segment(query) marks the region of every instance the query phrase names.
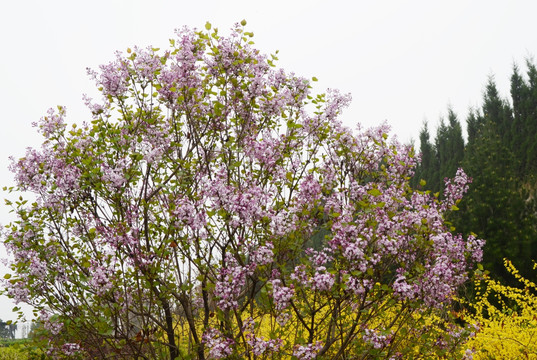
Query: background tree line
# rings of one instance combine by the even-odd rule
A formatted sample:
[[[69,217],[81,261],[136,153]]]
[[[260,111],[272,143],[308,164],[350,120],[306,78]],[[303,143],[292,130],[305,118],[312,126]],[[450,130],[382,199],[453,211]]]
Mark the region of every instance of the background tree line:
[[[454,212],[448,219],[457,231],[466,234],[473,232],[487,241],[484,251],[483,265],[495,276],[509,282],[515,281],[506,271],[503,265],[503,257],[510,258],[523,273],[533,267],[533,260],[537,258],[537,215],[535,199],[536,194],[537,156],[537,69],[533,60],[527,60],[525,75],[515,64],[511,78],[510,99],[504,99],[499,94],[493,78],[489,78],[484,90],[481,108],[471,109],[466,118],[467,141],[463,137],[462,126],[456,113],[449,107],[446,119],[442,119],[433,140],[426,122],[421,130],[419,136],[422,159],[413,179],[413,186],[442,194],[445,177],[452,178],[458,167],[462,167],[473,180],[469,192],[459,205],[459,211]]]
[[[15,339],[16,335],[17,325],[9,322],[6,322],[0,319],[0,339]]]

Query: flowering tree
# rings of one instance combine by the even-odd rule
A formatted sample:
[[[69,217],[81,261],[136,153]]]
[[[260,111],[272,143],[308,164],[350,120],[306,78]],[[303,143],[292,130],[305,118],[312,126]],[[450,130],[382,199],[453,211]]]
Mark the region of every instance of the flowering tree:
[[[413,192],[407,183],[417,160],[411,148],[388,140],[387,127],[352,132],[336,118],[351,98],[336,91],[311,96],[309,81],[274,67],[275,56],[267,57],[253,47],[242,22],[225,38],[207,25],[207,33],[181,29],[168,50],[134,48],[97,71],[89,70],[104,98],[99,103],[85,97],[93,118],[90,122],[69,126],[64,122],[65,108],[52,111],[36,125],[45,139],[40,149],[30,149],[24,158],[11,162],[17,185],[11,191],[33,193],[30,202],[21,198],[11,203],[18,219],[3,229],[3,241],[13,257],[11,278],[6,279],[7,294],[18,302],[32,304],[38,311],[51,355],[135,358],[232,358],[341,358],[345,356],[404,356],[401,339],[409,336],[411,318],[449,302],[455,290],[465,281],[470,264],[481,259],[482,240],[451,235],[442,215],[454,208],[467,188],[468,179],[461,170],[447,185],[442,201],[429,193]]]

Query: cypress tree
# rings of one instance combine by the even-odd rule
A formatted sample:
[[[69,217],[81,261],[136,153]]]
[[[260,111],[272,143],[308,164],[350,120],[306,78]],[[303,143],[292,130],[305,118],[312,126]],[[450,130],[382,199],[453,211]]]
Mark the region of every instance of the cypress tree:
[[[485,86],[481,109],[470,109],[466,121],[468,140],[465,145],[462,135],[462,128],[453,110],[449,108],[447,119],[442,118],[432,145],[426,123],[420,133],[422,162],[417,168],[415,184],[421,179],[427,180],[426,190],[443,193],[444,177],[453,177],[457,168],[461,166],[473,180],[467,195],[459,205],[460,211],[450,214],[448,221],[460,232],[467,234],[474,233],[487,240],[484,252],[484,265],[494,276],[512,284],[512,278],[503,267],[503,258],[508,257],[522,272],[532,266],[532,260],[537,260],[537,154],[537,68],[531,61],[527,61],[526,81],[515,64],[511,78],[511,93],[512,105],[500,96],[493,77],[489,77]]]
[[[468,139],[463,163],[463,167],[473,181],[468,194],[461,204],[459,213],[452,218],[457,230],[466,233],[474,232],[487,241],[484,252],[484,265],[496,276],[510,282],[511,278],[506,272],[503,265],[503,258],[507,257],[522,269],[531,265],[531,261],[535,254],[531,245],[536,234],[533,224],[534,217],[528,210],[526,193],[523,189],[517,152],[515,144],[518,141],[515,130],[518,126],[516,122],[517,112],[513,110],[507,101],[500,98],[493,79],[489,78],[483,96],[483,104],[481,112],[471,111],[467,119]],[[516,104],[522,103],[524,89],[522,83],[515,72],[513,89],[518,90]]]
[[[420,134],[420,145],[421,161],[416,168],[416,171],[411,183],[413,187],[430,190],[434,189],[437,181],[436,176],[438,169],[437,158],[435,149],[430,141],[430,136],[427,122],[424,122]],[[425,185],[421,185],[423,179],[426,183]]]
[[[448,107],[448,120],[447,124],[442,120],[437,132],[435,142],[436,146],[436,150],[439,166],[439,186],[437,190],[442,190],[444,183],[444,179],[453,177],[456,173],[457,169],[461,166],[464,154],[464,141],[462,135],[462,129],[456,115],[452,109]]]
[[[463,164],[463,168],[473,179],[469,192],[461,204],[459,212],[455,214],[452,221],[457,230],[467,234],[473,232],[487,241],[485,246],[483,263],[487,269],[497,276],[510,279],[503,266],[503,258],[507,257],[522,268],[527,266],[532,262],[528,255],[532,252],[529,246],[533,233],[525,215],[525,204],[517,183],[513,165],[513,154],[505,145],[494,124],[490,121],[482,130],[477,140],[468,146]]]

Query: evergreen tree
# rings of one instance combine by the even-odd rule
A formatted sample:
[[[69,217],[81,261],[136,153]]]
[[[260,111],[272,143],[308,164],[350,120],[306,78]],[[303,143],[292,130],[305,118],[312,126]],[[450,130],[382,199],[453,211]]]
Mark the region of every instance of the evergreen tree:
[[[493,124],[502,142],[509,143],[511,130],[512,117],[511,115],[512,111],[509,103],[500,97],[494,81],[493,77],[489,77],[488,81],[485,88],[482,110],[483,118],[482,123],[489,123]]]
[[[534,235],[534,231],[525,211],[525,202],[519,188],[513,165],[513,154],[503,143],[502,139],[493,123],[489,123],[482,130],[479,137],[467,147],[463,167],[468,174],[474,179],[467,196],[460,205],[460,211],[453,216],[452,220],[457,230],[467,234],[473,232],[487,241],[485,246],[483,263],[493,274],[508,280],[510,278],[503,265],[503,258],[507,257],[521,268],[527,267],[531,262],[531,241]]]
[[[448,110],[448,120],[447,124],[442,120],[437,132],[435,141],[436,147],[436,153],[439,166],[438,165],[437,186],[436,191],[443,190],[444,180],[446,177],[450,178],[454,176],[458,168],[461,166],[464,154],[464,141],[462,135],[462,129],[456,115],[450,107]]]
[[[436,186],[436,179],[435,177],[438,171],[436,153],[435,149],[430,141],[430,136],[427,122],[424,122],[420,134],[420,147],[421,161],[416,168],[415,174],[412,180],[412,184],[413,188],[432,189],[432,185]],[[425,184],[421,183],[423,179],[426,183]]]
[[[467,131],[468,141],[467,146],[474,143],[480,131],[482,130],[483,124],[480,122],[482,118],[479,114],[479,111],[475,109],[470,109],[467,119],[466,124],[467,122]]]
[[[524,161],[522,164],[522,168],[525,174],[533,174],[537,172],[537,70],[534,63],[529,60],[526,61],[527,67],[528,84],[523,89],[523,101],[521,104],[521,119],[523,135],[522,140],[519,145],[521,149],[521,156]]]
[[[510,92],[512,101],[513,113],[513,118],[512,125],[510,130],[512,135],[511,140],[511,147],[515,152],[517,158],[521,164],[526,164],[525,155],[525,151],[520,151],[522,147],[521,146],[524,141],[525,133],[525,128],[524,123],[526,116],[525,104],[529,94],[529,90],[527,85],[519,71],[518,66],[514,64],[513,73],[511,77],[511,87]],[[522,173],[523,169],[519,168],[517,173]]]
[[[482,108],[470,110],[467,119],[468,143],[464,144],[461,126],[453,110],[449,108],[447,120],[442,119],[432,146],[426,124],[420,134],[422,162],[419,166],[414,183],[419,183],[420,178],[427,182],[426,189],[442,193],[444,185],[442,180],[446,177],[452,177],[458,167],[462,166],[473,179],[468,195],[459,205],[460,211],[453,213],[448,220],[460,231],[466,234],[473,233],[487,240],[484,256],[485,267],[498,277],[511,282],[511,277],[504,271],[503,257],[511,258],[521,270],[530,266],[532,259],[537,259],[534,243],[537,239],[535,201],[537,197],[535,175],[537,171],[537,70],[532,63],[528,63],[528,81],[524,80],[516,65],[511,78],[512,106],[500,96],[493,78],[489,77],[483,93]]]
[[[429,139],[430,137],[427,123],[424,123],[423,127],[420,133],[420,140],[421,164],[418,165],[413,182],[413,186],[417,187],[421,180],[425,180],[424,189],[436,192],[441,191],[444,186],[444,179],[453,177],[460,166],[461,166],[464,155],[464,141],[462,135],[462,129],[456,115],[450,107],[448,110],[448,120],[447,124],[442,118],[436,134],[433,146]]]
[[[468,141],[464,145],[461,127],[453,110],[449,108],[447,120],[441,120],[432,146],[426,124],[420,134],[422,162],[417,169],[414,187],[423,179],[427,182],[425,189],[440,192],[444,191],[443,177],[451,177],[460,165],[474,179],[467,196],[458,206],[461,210],[451,215],[448,220],[455,226],[456,230],[468,234],[472,232],[487,240],[484,255],[485,266],[496,277],[502,277],[503,281],[512,282],[511,277],[504,271],[503,257],[510,258],[522,272],[532,266],[532,261],[537,259],[537,69],[533,60],[526,60],[527,71],[524,75],[515,64],[511,77],[511,103],[500,96],[492,76],[488,78],[483,94],[482,107],[469,110],[466,122]]]
[[[523,115],[519,104],[526,102],[524,84],[516,70],[512,78],[513,104],[517,104],[517,110],[513,110],[507,101],[500,98],[493,79],[489,78],[485,89],[481,113],[472,110],[467,119],[468,133],[468,143],[466,147],[463,167],[473,179],[468,195],[460,206],[461,211],[452,218],[457,230],[466,233],[474,232],[487,240],[484,253],[484,266],[498,277],[503,277],[507,282],[512,280],[503,265],[503,257],[511,259],[521,269],[529,267],[532,259],[536,255],[531,246],[536,234],[533,223],[534,215],[529,211],[527,191],[524,190],[524,182],[521,177],[520,152],[516,144],[525,141],[520,137],[526,137],[527,133],[518,121]]]

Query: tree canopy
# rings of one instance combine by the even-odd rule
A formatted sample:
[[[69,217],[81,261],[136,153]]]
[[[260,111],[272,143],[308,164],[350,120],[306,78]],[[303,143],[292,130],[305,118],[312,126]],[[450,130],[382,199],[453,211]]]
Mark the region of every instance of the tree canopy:
[[[133,47],[96,71],[88,70],[103,95],[98,101],[86,98],[91,117],[86,123],[67,125],[65,107],[52,110],[36,125],[45,140],[39,149],[29,149],[23,158],[13,160],[11,167],[18,185],[9,191],[20,196],[10,202],[18,219],[4,229],[3,240],[13,257],[11,277],[5,281],[9,297],[35,307],[49,354],[56,356],[187,359],[316,357],[337,358],[407,356],[421,340],[429,353],[444,354],[461,341],[449,331],[434,333],[422,322],[424,315],[450,302],[474,262],[481,260],[482,240],[452,234],[443,219],[459,202],[468,186],[468,176],[459,169],[447,183],[442,199],[421,191],[413,191],[409,184],[416,162],[413,149],[389,139],[387,127],[350,130],[337,119],[351,98],[334,90],[318,95],[311,94],[310,81],[275,67],[275,56],[266,56],[256,49],[243,25],[237,24],[227,38],[207,24],[206,31],[178,30],[169,50]]]

